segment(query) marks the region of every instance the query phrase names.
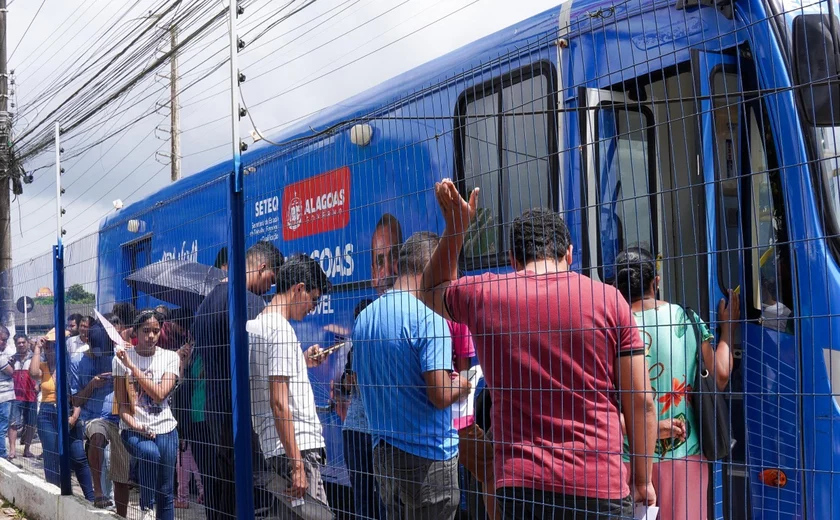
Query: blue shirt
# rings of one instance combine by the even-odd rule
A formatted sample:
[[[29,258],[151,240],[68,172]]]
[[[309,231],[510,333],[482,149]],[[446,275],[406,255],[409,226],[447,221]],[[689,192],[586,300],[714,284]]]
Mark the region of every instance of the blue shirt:
[[[110,353],[97,356],[91,354],[105,352],[106,343],[110,345],[110,340],[101,324],[90,328],[90,352],[69,355],[69,368],[70,396],[74,395],[83,390],[98,374],[111,373],[111,367],[114,356],[111,347],[106,351]],[[118,416],[113,414],[114,392],[113,380],[109,378],[103,386],[93,391],[82,407],[80,416],[80,420],[85,421],[101,418],[118,423]]]
[[[427,386],[422,374],[429,371],[452,370],[452,345],[447,322],[409,293],[402,291],[389,291],[366,308],[357,319],[353,330],[354,362],[358,383],[374,445],[382,440],[402,451],[431,460],[449,460],[458,455],[458,437],[453,425],[451,408],[437,409],[427,396]]]

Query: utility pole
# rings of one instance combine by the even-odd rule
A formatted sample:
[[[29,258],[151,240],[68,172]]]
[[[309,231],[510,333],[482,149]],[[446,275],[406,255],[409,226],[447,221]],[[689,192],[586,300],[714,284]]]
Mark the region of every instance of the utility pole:
[[[11,231],[10,196],[10,149],[9,144],[11,124],[8,109],[8,84],[7,43],[7,0],[0,0],[0,323],[9,327],[14,328],[14,315],[12,305],[12,264]]]
[[[181,177],[180,136],[180,113],[178,102],[178,69],[177,56],[175,50],[177,47],[177,26],[174,22],[170,27],[171,51],[170,63],[171,115],[171,181],[176,183]]]

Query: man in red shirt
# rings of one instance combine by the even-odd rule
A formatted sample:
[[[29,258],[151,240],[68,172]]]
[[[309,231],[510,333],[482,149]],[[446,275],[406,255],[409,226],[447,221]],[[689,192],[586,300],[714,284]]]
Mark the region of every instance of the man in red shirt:
[[[643,344],[626,300],[614,288],[570,271],[572,251],[568,229],[558,213],[543,209],[528,210],[512,222],[510,233],[510,261],[515,272],[458,278],[458,261],[466,231],[477,210],[477,189],[466,202],[450,180],[436,184],[436,195],[446,223],[444,234],[423,275],[423,302],[445,318],[466,324],[472,332],[492,401],[491,430],[494,442],[497,497],[504,518],[633,518],[633,501],[655,505],[650,465],[656,439],[657,425]],[[619,408],[625,412],[631,453],[632,496],[622,458],[622,441]]]

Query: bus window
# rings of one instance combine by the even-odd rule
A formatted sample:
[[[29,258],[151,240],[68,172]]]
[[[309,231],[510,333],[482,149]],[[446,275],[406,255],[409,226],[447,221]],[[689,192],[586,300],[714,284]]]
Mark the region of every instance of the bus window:
[[[734,289],[740,285],[741,273],[741,233],[740,198],[738,177],[739,165],[739,138],[740,134],[739,111],[741,100],[740,95],[740,79],[737,73],[720,69],[712,75],[713,115],[715,142],[715,154],[713,158],[717,182],[717,229],[718,273],[721,289]]]
[[[752,292],[750,305],[753,313],[760,313],[762,326],[782,332],[791,331],[793,324],[791,319],[793,312],[791,273],[786,246],[788,240],[786,215],[772,133],[761,113],[751,110],[749,114],[749,152],[751,175],[751,195],[750,242]]]
[[[548,112],[548,86],[545,76],[539,76],[505,88],[502,92],[504,131],[503,156],[505,164],[505,174],[508,180],[509,192],[508,214],[513,218],[530,208],[540,206],[551,207],[551,200],[546,196],[550,193],[549,186]]]
[[[143,268],[151,263],[151,235],[122,245],[123,263],[121,278],[123,280],[139,269]],[[126,283],[130,302],[136,307],[140,308],[146,305],[146,297],[132,285]]]
[[[509,247],[505,224],[529,208],[538,207],[555,207],[555,192],[552,179],[556,178],[556,118],[553,114],[553,91],[550,66],[546,64],[535,65],[469,90],[459,101],[457,119],[458,142],[458,181],[462,192],[466,193],[476,187],[481,188],[481,203],[477,217],[467,232],[463,256],[469,261],[483,259],[486,267],[507,263],[502,255]]]
[[[625,248],[640,247],[656,254],[654,239],[656,235],[651,183],[655,181],[654,163],[651,159],[651,147],[654,142],[652,116],[638,108],[616,105],[599,109],[597,117],[598,135],[598,170],[599,198],[600,274],[603,280],[612,280],[614,276],[614,260],[618,253]]]
[[[498,146],[498,124],[496,119],[498,111],[498,96],[488,95],[467,104],[465,117],[463,153],[464,173],[463,179],[468,191],[475,187],[481,188],[480,210],[473,227],[478,229],[471,232],[465,242],[465,250],[471,256],[495,255],[499,252],[498,241],[498,234],[493,232],[497,219],[500,214],[500,176]]]

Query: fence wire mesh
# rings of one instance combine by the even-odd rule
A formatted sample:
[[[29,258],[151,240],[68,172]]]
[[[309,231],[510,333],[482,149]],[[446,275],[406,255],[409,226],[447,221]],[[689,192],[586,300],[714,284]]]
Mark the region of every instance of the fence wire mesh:
[[[759,1],[695,6],[626,1],[611,5],[569,3],[307,120],[244,156],[246,228],[231,231],[226,164],[195,174],[106,218],[97,232],[66,247],[66,327],[71,410],[55,411],[48,383],[54,364],[51,254],[20,265],[12,273],[15,297],[35,294],[32,314],[15,314],[15,334],[25,320],[29,338],[14,335],[14,417],[35,416],[11,422],[8,453],[29,469],[57,483],[57,420],[71,420],[70,456],[78,495],[133,519],[155,508],[158,518],[235,518],[237,486],[254,489],[255,516],[270,518],[633,518],[635,504],[656,501],[661,519],[837,518],[840,360],[838,331],[840,194],[836,149],[838,38],[834,3],[816,2],[780,12]],[[248,360],[251,410],[251,452],[235,450],[227,268],[229,232],[246,234]],[[252,459],[253,475],[237,474],[237,460]],[[29,348],[40,369],[24,369]],[[790,28],[790,42],[781,37],[776,24]]]

